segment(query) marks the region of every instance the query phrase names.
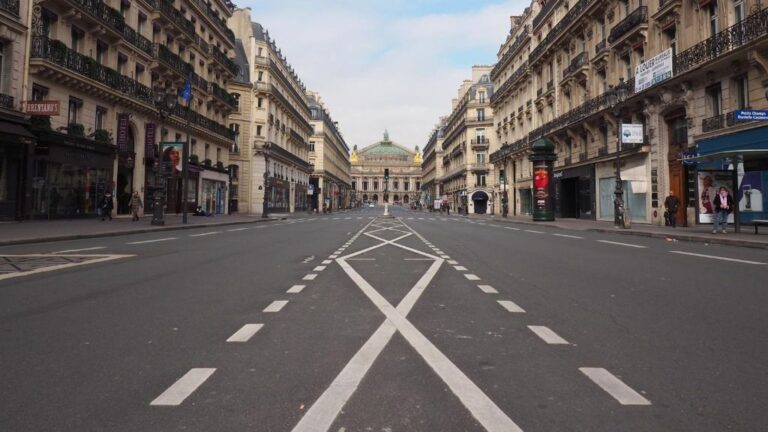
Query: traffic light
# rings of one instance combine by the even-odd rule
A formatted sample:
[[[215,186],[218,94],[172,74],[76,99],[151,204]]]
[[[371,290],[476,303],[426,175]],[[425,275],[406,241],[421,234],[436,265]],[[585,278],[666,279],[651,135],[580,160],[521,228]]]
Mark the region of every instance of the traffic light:
[[[389,169],[387,168],[385,168],[384,172],[384,176],[385,180],[388,180],[389,178]]]

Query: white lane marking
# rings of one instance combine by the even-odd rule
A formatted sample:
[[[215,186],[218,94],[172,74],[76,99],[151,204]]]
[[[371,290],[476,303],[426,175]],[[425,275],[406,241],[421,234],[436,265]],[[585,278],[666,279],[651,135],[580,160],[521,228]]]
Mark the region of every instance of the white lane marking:
[[[317,276],[317,274],[308,274],[303,277],[303,280],[314,280]]]
[[[310,256],[306,258],[301,262],[304,263],[308,263],[312,261],[313,259],[314,261],[315,256]]]
[[[480,278],[474,274],[465,273],[464,275],[468,280],[477,281],[475,280],[480,280]]]
[[[668,251],[671,253],[685,255],[694,256],[704,258],[721,260],[726,261],[735,262],[754,265],[765,265],[766,263],[754,261],[745,260],[723,257],[715,256],[695,253],[680,251]]]
[[[307,286],[305,285],[294,285],[289,289],[288,288],[287,293],[294,294],[299,293]]]
[[[317,266],[312,270],[315,271],[319,272],[325,270],[326,266]]]
[[[548,344],[563,344],[568,345],[569,343],[549,328],[545,326],[535,326],[529,325],[528,328],[545,342]]]
[[[234,228],[236,229],[232,229],[226,230],[229,232],[238,232],[250,229],[248,228]]]
[[[332,260],[323,260],[322,263],[323,265],[327,265],[332,263]]]
[[[604,368],[595,368],[581,367],[579,370],[623,405],[651,405],[651,402],[627,385]]]
[[[503,228],[516,231],[520,231],[520,228],[510,227],[505,227]]]
[[[433,259],[431,258],[404,258],[405,261],[433,261]],[[354,260],[353,258],[352,260]]]
[[[525,310],[512,301],[506,300],[498,300],[497,302],[509,312],[514,313],[525,313]]]
[[[8,279],[64,269],[69,268],[125,258],[133,257],[137,255],[99,255],[77,254],[71,254],[69,255],[54,255],[59,257],[93,257],[94,259],[81,262],[76,262],[61,264],[38,268],[33,270],[8,273],[4,274],[0,274],[0,280]],[[49,254],[32,254],[14,255],[2,254],[6,257],[49,257],[53,255]]]
[[[583,239],[583,237],[571,235],[563,234],[558,234],[556,233],[552,235],[565,238],[578,239]]]
[[[240,329],[228,338],[226,342],[248,342],[265,324],[246,324]]]
[[[377,259],[373,258],[350,258],[347,260],[358,261],[374,261]]]
[[[450,256],[444,255],[438,255],[443,259],[450,259]]]
[[[530,233],[543,234],[545,233],[545,232],[533,230],[529,230],[527,229],[523,231]]]
[[[222,233],[219,231],[212,231],[214,232],[209,232],[191,235],[188,236],[190,237],[200,237],[218,234]]]
[[[491,294],[497,294],[498,292],[496,289],[489,285],[478,285],[478,288],[482,290],[484,293]]]
[[[176,240],[178,239],[174,237],[170,237],[172,238],[165,238],[149,240],[132,242],[131,242],[125,244],[132,245],[146,244],[149,243],[162,242]]]
[[[333,218],[333,220],[339,220],[339,218]]]
[[[598,242],[608,244],[623,246],[637,248],[648,248],[645,246],[639,245],[626,243],[616,242],[604,240],[598,240]]]
[[[467,268],[463,266],[457,266],[459,265],[455,266],[454,265],[455,270],[460,271],[467,271]]]
[[[263,312],[268,313],[274,313],[279,312],[288,304],[288,300],[277,300],[275,301],[274,301],[263,310]]]
[[[153,406],[178,406],[213,374],[217,370],[214,368],[193,368],[180,378],[163,393],[149,404]]]
[[[106,249],[106,247],[88,247],[90,248],[77,249],[52,252],[52,254],[56,254],[71,253],[77,252],[92,251],[97,250]]]
[[[454,265],[458,265],[458,262],[455,260],[451,260],[447,261],[449,263],[447,264]]]
[[[330,259],[334,259],[338,257],[338,254],[332,254],[334,255],[330,255],[329,258]]]

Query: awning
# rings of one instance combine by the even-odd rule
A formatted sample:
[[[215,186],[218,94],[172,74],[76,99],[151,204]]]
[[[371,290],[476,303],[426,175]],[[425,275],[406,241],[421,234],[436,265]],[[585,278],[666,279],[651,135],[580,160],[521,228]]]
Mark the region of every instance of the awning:
[[[35,141],[38,139],[23,126],[19,124],[5,121],[0,121],[0,135],[8,136],[17,141],[22,141],[26,142],[31,141]]]
[[[722,151],[706,154],[702,154],[699,151],[699,155],[694,157],[686,157],[684,161],[698,161],[696,162],[715,161],[725,159],[732,159],[741,157],[744,160],[759,159],[768,158],[768,148],[762,149],[734,150]]]
[[[713,156],[720,153],[719,159],[741,155],[752,157],[757,155],[764,156],[768,151],[768,127],[764,126],[726,135],[696,141],[698,154],[698,157]],[[705,160],[715,160],[711,158]]]

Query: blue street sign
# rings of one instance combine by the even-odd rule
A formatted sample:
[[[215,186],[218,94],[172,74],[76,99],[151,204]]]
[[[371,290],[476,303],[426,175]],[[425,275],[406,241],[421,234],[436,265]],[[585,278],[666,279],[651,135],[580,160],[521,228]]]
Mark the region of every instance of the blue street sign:
[[[736,110],[734,113],[734,119],[737,121],[764,121],[768,120],[768,110]]]

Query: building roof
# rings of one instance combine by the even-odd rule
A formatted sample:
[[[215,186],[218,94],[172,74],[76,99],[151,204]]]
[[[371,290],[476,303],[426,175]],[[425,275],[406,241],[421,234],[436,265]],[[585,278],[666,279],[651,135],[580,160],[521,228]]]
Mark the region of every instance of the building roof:
[[[239,83],[250,84],[250,70],[246,53],[241,39],[236,39],[235,50],[235,55],[234,62],[238,65],[239,69],[238,75],[234,77],[234,81]]]
[[[252,21],[251,25],[254,38],[258,40],[265,41],[266,39],[265,35],[265,31],[262,25],[258,23]]]
[[[351,159],[353,163],[367,159],[372,160],[377,160],[390,159],[393,161],[398,161],[412,163],[417,160],[420,164],[421,158],[419,153],[394,142],[389,139],[389,134],[385,131],[383,139],[366,147],[359,150],[355,147],[352,153]]]

